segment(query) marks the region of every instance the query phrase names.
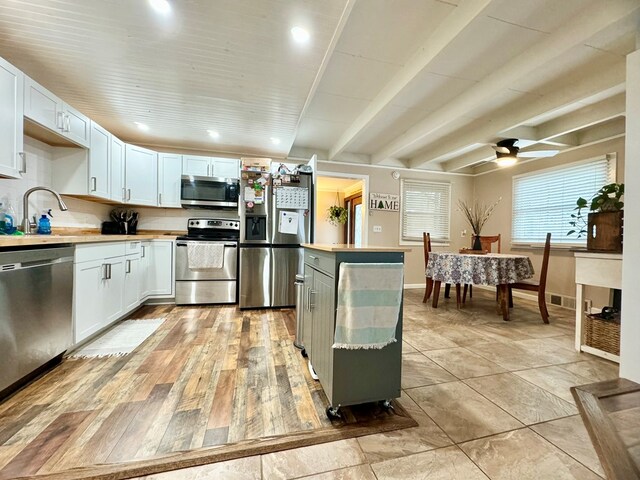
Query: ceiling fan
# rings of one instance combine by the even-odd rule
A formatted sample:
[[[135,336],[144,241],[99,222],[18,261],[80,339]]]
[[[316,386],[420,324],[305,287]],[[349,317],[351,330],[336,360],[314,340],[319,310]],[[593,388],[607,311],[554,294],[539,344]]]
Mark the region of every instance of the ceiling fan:
[[[530,158],[551,157],[556,155],[560,150],[546,150],[528,151],[519,153],[520,147],[518,146],[519,140],[511,138],[499,141],[496,145],[492,145],[492,147],[495,151],[497,156],[496,161],[499,167],[506,167],[514,165],[517,161],[518,158]]]

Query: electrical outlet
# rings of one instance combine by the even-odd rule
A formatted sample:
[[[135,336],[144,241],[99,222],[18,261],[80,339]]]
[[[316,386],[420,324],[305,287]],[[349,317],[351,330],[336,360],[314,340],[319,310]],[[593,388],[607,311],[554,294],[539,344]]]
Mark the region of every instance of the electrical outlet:
[[[466,237],[467,233],[467,230],[466,229],[461,231],[461,236],[462,238]]]
[[[373,232],[376,233],[381,233],[382,231],[382,226],[378,225],[374,225],[373,228]]]
[[[584,302],[584,312],[586,312],[588,314],[592,313],[593,304],[591,299],[585,299]]]

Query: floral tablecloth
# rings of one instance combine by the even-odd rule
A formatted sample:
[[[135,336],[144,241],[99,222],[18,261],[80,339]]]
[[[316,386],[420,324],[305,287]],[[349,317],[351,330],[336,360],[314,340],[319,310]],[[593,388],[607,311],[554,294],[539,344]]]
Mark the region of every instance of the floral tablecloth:
[[[494,285],[514,283],[533,277],[534,273],[533,266],[528,256],[504,254],[488,254],[484,255],[449,253],[440,253],[430,252],[426,275],[436,281],[452,284],[469,284]]]

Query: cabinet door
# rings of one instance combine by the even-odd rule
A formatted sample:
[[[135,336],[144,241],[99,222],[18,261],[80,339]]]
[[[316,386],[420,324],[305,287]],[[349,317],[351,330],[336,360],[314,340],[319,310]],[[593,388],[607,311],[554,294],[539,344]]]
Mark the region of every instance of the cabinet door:
[[[64,106],[62,100],[27,76],[25,76],[24,87],[24,116],[45,127],[58,133],[61,133]]]
[[[124,202],[126,198],[125,183],[125,143],[112,135],[111,137],[110,160],[110,199],[117,202]]]
[[[334,321],[335,317],[334,298],[334,279],[316,270],[313,275],[313,279],[310,306],[313,312],[312,327],[312,354],[311,359],[314,369],[319,377],[327,395],[331,400],[332,389],[333,351],[332,346],[334,342]]]
[[[109,175],[110,163],[111,134],[94,122],[91,122],[90,135],[89,164],[89,195],[102,198],[109,199],[110,195]]]
[[[127,144],[125,152],[125,179],[127,195],[126,203],[137,205],[157,206],[157,152],[148,149]]]
[[[212,171],[211,176],[215,177],[230,178],[239,178],[239,160],[235,159],[221,158],[213,157],[211,160],[212,167],[211,168]]]
[[[141,259],[139,255],[130,255],[125,257],[124,282],[124,313],[129,312],[138,306],[141,302]]]
[[[69,105],[64,103],[64,109],[62,119],[62,133],[65,137],[83,147],[89,147],[90,143],[90,131],[91,123],[90,119]]]
[[[180,194],[182,167],[182,155],[160,153],[158,157],[158,207],[181,207]]]
[[[21,170],[25,170],[23,147],[23,109],[24,101],[23,96],[24,76],[22,72],[0,57],[0,109],[3,113],[0,117],[0,176],[15,178],[20,178]]]
[[[313,288],[313,276],[314,270],[309,265],[305,264],[304,269],[304,293],[303,324],[302,341],[306,352],[311,358],[313,347],[312,338],[313,316],[313,312],[310,308],[309,299],[310,292]]]
[[[112,258],[106,259],[104,262],[107,267],[107,274],[106,287],[104,291],[103,308],[105,319],[103,326],[107,326],[120,318],[125,313],[124,308],[124,300],[123,296],[125,276],[125,256]]]
[[[139,298],[142,303],[149,295],[151,285],[150,278],[150,251],[151,241],[142,241],[141,244],[140,267],[140,293]]]
[[[194,156],[184,155],[182,161],[182,174],[186,175],[201,176],[210,176],[210,167],[211,161],[210,157]]]
[[[173,294],[173,261],[174,241],[155,240],[150,243],[149,249],[145,249],[145,255],[148,255],[147,279],[148,295],[168,296]]]
[[[105,325],[104,297],[107,286],[107,268],[103,259],[74,265],[74,339],[77,344],[99,330]]]

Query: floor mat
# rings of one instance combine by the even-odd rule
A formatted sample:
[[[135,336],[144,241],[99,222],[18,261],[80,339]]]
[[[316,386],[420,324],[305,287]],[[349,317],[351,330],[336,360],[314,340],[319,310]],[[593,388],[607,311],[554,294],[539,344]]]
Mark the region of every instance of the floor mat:
[[[73,358],[89,358],[127,355],[132,352],[156,331],[161,324],[165,321],[165,318],[152,318],[154,319],[131,320],[127,320],[120,323],[102,335],[80,349],[74,352],[69,356]]]

